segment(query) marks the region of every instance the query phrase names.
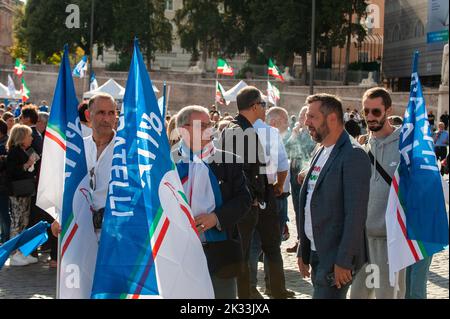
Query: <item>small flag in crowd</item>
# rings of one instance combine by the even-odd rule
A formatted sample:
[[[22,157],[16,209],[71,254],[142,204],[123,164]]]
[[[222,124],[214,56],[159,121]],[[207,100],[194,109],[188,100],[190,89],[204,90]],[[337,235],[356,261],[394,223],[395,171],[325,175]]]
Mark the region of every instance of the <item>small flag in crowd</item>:
[[[284,81],[284,79],[281,72],[277,66],[273,63],[272,59],[269,59],[268,68],[268,74],[272,76],[281,80],[282,81]]]
[[[23,77],[21,79],[21,88],[20,92],[22,97],[22,101],[25,102],[30,98],[30,91],[26,84],[26,83]]]
[[[92,75],[90,81],[90,90],[92,91],[97,89],[98,87],[98,83],[96,79],[95,72],[92,72]]]
[[[13,99],[16,97],[16,90],[14,82],[11,76],[8,73],[8,96]]]
[[[23,75],[24,71],[26,68],[25,64],[19,59],[16,59],[14,70],[14,73],[19,77],[21,77]]]
[[[75,77],[82,78],[86,75],[87,69],[87,56],[83,56],[79,63],[76,65],[73,71],[73,76]]]
[[[232,76],[234,75],[234,71],[232,67],[224,60],[219,58],[217,62],[217,74],[219,74],[228,76]]]
[[[216,82],[216,91],[215,98],[216,102],[221,104],[224,105],[228,105],[231,103],[225,99],[224,94],[225,92],[223,87],[217,80]]]
[[[399,145],[399,151],[401,155],[400,162],[392,181],[388,202],[386,214],[389,271],[391,285],[395,286],[395,274],[401,270],[431,255],[444,249],[449,243],[449,229],[440,173],[437,165],[429,123],[420,81],[418,74],[418,52],[415,52],[414,57],[409,103],[405,112]]]
[[[50,225],[46,221],[41,221],[30,228],[25,230],[21,233],[8,241],[4,243],[0,246],[0,269],[1,269],[11,253],[18,248],[24,256],[27,256],[37,248],[46,242],[48,238],[47,229]]]
[[[277,87],[270,83],[272,82],[268,81],[267,84],[267,91],[268,101],[276,106],[278,102],[280,99],[280,92]]]
[[[80,122],[78,115],[78,103],[73,82],[68,55],[68,48],[65,44],[63,58],[61,64],[48,123],[45,135],[37,195],[37,205],[58,219],[62,229],[60,236],[59,277],[59,298],[64,299],[68,298],[83,299],[90,298],[98,246],[97,239],[93,226],[89,190],[89,179],[84,146]]]
[[[186,298],[212,298],[214,294],[206,260],[201,243],[193,226],[192,214],[186,200],[181,182],[170,154],[170,148],[164,125],[164,119],[159,109],[154,91],[136,39],[132,60],[114,148],[113,167],[107,200],[95,273],[92,297],[96,299],[111,298]]]

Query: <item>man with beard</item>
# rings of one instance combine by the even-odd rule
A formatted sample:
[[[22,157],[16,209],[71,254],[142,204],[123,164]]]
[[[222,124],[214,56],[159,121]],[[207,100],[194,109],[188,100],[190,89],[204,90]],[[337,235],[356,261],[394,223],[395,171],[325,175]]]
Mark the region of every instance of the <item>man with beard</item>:
[[[356,277],[351,290],[351,299],[367,299],[376,297],[378,299],[393,299],[395,293],[394,288],[389,285],[389,273],[387,249],[387,240],[385,216],[391,181],[400,160],[400,155],[398,147],[401,127],[397,128],[391,125],[388,119],[392,112],[392,102],[389,93],[384,88],[375,87],[366,91],[362,100],[364,116],[370,133],[368,141],[363,146],[371,159],[372,165],[372,173],[370,183],[370,190],[366,228],[368,239],[368,252],[371,266],[363,268]],[[396,298],[405,298],[405,271],[401,270],[399,274],[399,291]],[[367,283],[372,283],[366,278],[375,270],[379,274],[372,286],[368,287]]]
[[[305,123],[312,138],[322,145],[312,159],[311,165],[301,189],[299,203],[299,228],[300,242],[297,253],[299,270],[303,277],[311,276],[314,289],[313,299],[345,299],[354,274],[367,262],[365,230],[369,192],[370,170],[370,162],[368,156],[357,142],[351,138],[344,129],[342,103],[337,97],[327,94],[317,94],[307,97],[308,110]]]

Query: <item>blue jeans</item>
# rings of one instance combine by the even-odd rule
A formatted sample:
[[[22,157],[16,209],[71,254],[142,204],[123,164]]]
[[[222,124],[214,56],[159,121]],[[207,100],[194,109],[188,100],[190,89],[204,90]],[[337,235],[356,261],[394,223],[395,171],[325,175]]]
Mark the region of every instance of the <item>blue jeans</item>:
[[[259,256],[260,256],[262,252],[261,242],[260,235],[256,229],[253,234],[252,239],[250,250],[249,265],[250,263],[250,286],[255,289],[257,285],[257,276]],[[281,229],[280,237],[280,241],[279,243],[281,247],[282,232],[287,221],[289,221],[287,214],[288,210],[288,205],[287,198],[282,199],[277,199],[277,207],[280,220],[280,231]],[[268,278],[268,265],[267,258],[264,258],[264,270],[265,274],[266,288],[270,288],[270,284]]]
[[[9,210],[10,206],[9,203],[9,199],[8,195],[0,193],[0,243],[4,243],[10,239],[10,230],[11,222]]]
[[[339,289],[335,286],[330,286],[327,276],[332,272],[334,272],[334,264],[331,268],[322,264],[321,263],[318,255],[316,251],[311,251],[310,261],[311,269],[312,267],[311,278],[314,289],[313,295],[313,299],[346,299],[346,297],[350,284],[344,286]]]
[[[235,277],[229,278],[220,278],[213,275],[211,275],[211,278],[215,296],[215,299],[236,299],[237,295],[237,281]]]
[[[432,256],[429,256],[414,264],[406,268],[406,292],[405,299],[427,299],[427,285],[429,269],[432,261]]]

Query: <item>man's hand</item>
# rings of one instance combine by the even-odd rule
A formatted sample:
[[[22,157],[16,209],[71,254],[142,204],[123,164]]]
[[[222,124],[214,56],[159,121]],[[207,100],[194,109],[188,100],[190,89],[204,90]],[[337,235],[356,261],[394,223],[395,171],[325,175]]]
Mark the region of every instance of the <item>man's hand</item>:
[[[339,289],[352,281],[352,276],[351,269],[346,269],[339,266],[335,264],[334,269],[335,275],[336,287]]]
[[[213,211],[212,213],[199,215],[194,219],[197,229],[199,233],[203,232],[216,226],[217,224],[217,220],[218,220],[216,215]]]
[[[307,174],[309,169],[305,169],[303,170],[299,173],[297,177],[297,181],[299,185],[302,185]]]
[[[308,264],[304,264],[302,258],[300,257],[299,256],[297,261],[300,273],[303,278],[307,278],[310,277],[310,265]]]
[[[55,237],[59,237],[58,236],[61,232],[61,228],[59,222],[55,220],[51,225],[51,229],[52,233]]]
[[[274,189],[274,195],[277,197],[281,196],[283,193],[283,186],[285,186],[279,183],[276,183],[273,185]]]

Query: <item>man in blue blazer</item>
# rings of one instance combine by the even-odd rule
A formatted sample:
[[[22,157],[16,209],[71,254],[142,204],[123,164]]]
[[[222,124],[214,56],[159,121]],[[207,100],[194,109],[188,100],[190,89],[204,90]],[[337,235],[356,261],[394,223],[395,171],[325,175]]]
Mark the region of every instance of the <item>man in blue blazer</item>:
[[[311,165],[302,185],[299,201],[299,224],[300,244],[297,252],[299,269],[303,277],[311,277],[314,288],[313,298],[320,299],[345,299],[354,274],[367,262],[365,227],[368,203],[370,174],[370,161],[367,155],[359,145],[344,129],[342,103],[337,97],[327,94],[316,94],[307,98],[308,110],[306,116],[305,124],[313,140],[322,145],[311,160]]]

